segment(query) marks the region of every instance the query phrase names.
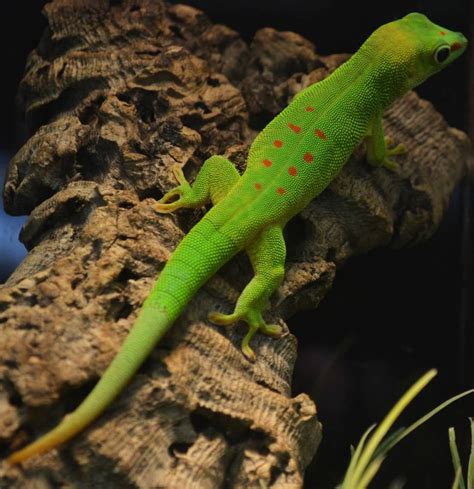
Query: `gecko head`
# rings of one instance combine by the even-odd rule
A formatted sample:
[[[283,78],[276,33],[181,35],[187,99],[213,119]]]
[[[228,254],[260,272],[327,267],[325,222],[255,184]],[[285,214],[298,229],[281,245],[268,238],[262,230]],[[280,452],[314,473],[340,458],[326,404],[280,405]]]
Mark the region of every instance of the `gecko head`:
[[[405,90],[413,88],[432,75],[443,69],[454,61],[466,50],[467,40],[462,33],[451,31],[430,21],[426,16],[420,13],[411,13],[400,19],[384,25],[374,33],[378,39],[379,50],[383,49],[385,54],[389,59],[392,69],[398,70],[400,75],[405,79]]]

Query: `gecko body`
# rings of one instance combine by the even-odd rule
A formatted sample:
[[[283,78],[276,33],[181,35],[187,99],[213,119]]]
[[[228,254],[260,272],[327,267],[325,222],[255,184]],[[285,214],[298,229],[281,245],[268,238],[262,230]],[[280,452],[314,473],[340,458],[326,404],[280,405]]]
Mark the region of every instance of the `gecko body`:
[[[333,180],[359,143],[365,139],[368,163],[393,169],[397,166],[389,157],[404,152],[403,146],[388,149],[382,126],[382,116],[386,107],[400,96],[452,62],[465,50],[467,42],[462,34],[450,31],[433,23],[422,14],[412,13],[399,20],[383,25],[374,32],[351,58],[325,79],[305,89],[296,96],[292,103],[271,121],[256,138],[249,151],[246,170],[241,177],[229,160],[215,155],[205,162],[191,187],[179,168],[173,168],[179,185],[164,196],[157,205],[158,212],[171,212],[183,207],[199,207],[211,200],[214,206],[179,244],[161,273],[120,350],[95,387],[79,407],[50,432],[9,457],[9,462],[16,463],[55,447],[77,434],[93,421],[118,395],[160,339],[176,320],[192,297],[212,275],[238,252],[244,250],[248,253],[255,274],[240,296],[232,314],[210,313],[208,318],[216,324],[228,325],[243,319],[250,328],[242,343],[243,353],[252,361],[255,356],[249,344],[256,331],[275,336],[281,335],[280,325],[267,325],[262,317],[271,296],[284,277],[285,247],[283,228],[290,218],[299,212]]]

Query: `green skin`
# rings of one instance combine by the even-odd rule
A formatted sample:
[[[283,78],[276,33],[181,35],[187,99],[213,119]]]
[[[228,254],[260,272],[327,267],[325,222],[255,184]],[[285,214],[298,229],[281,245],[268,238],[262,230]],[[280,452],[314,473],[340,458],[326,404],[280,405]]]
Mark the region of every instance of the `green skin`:
[[[360,142],[366,140],[368,163],[394,170],[398,167],[389,157],[405,152],[402,144],[389,150],[382,126],[382,116],[386,107],[409,90],[448,65],[463,53],[467,44],[465,37],[434,24],[422,14],[412,13],[401,19],[384,25],[377,29],[351,58],[326,79],[307,88],[297,95],[290,105],[269,123],[253,142],[249,153],[246,172],[240,177],[231,162],[220,156],[214,156],[205,161],[192,187],[188,184],[179,168],[174,169],[179,185],[160,200],[157,206],[158,212],[171,212],[182,207],[199,208],[210,200],[215,205],[187,235],[175,250],[145,302],[133,327],[117,355],[93,390],[80,406],[54,429],[25,448],[14,453],[8,459],[10,463],[17,463],[52,448],[69,439],[89,425],[119,394],[158,342],[178,317],[192,297],[210,277],[239,251],[244,250],[248,253],[255,275],[240,295],[233,314],[209,313],[209,321],[221,325],[230,325],[241,319],[248,324],[249,330],[243,341],[242,350],[247,359],[254,360],[255,356],[248,343],[257,331],[274,336],[282,334],[280,326],[265,324],[262,314],[268,306],[270,297],[284,277],[285,245],[282,231],[289,219],[299,212],[332,181]]]

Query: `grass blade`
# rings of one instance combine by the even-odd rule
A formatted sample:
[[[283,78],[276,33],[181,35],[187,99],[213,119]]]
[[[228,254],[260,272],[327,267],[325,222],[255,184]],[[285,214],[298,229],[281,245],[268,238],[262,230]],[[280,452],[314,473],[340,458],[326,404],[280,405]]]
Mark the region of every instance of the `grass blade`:
[[[452,489],[460,489],[460,479],[462,475],[461,467],[456,472],[455,478],[452,487]]]
[[[358,484],[373,456],[375,451],[390,428],[406,407],[413,399],[434,377],[438,373],[434,368],[425,374],[416,382],[408,390],[398,401],[386,416],[372,435],[366,445],[352,474],[351,489],[359,488]]]
[[[449,437],[449,443],[453,465],[454,470],[456,479],[458,479],[458,485],[459,489],[466,489],[464,481],[462,474],[462,470],[459,453],[457,448],[455,436],[455,431],[453,427],[450,427],[448,431]]]
[[[366,489],[368,485],[372,480],[378,471],[381,465],[385,458],[381,456],[372,460],[372,461],[364,472],[363,476],[357,486],[357,489]]]
[[[452,403],[463,397],[468,395],[474,393],[474,389],[470,389],[450,398],[420,418],[406,429],[402,430],[388,442],[387,440],[387,446],[384,446],[384,450],[388,451],[392,448],[404,438],[413,431],[432,417]],[[473,462],[474,465],[474,459]]]
[[[369,434],[372,432],[376,425],[374,424],[368,428],[363,435],[360,440],[355,450],[355,452],[351,446],[352,455],[349,467],[348,468],[343,482],[341,487],[344,487],[346,480],[350,480],[356,467],[365,444],[365,442]]]
[[[474,489],[474,420],[473,418],[469,418],[470,422],[471,434],[471,447],[468,465],[467,484],[468,489]]]

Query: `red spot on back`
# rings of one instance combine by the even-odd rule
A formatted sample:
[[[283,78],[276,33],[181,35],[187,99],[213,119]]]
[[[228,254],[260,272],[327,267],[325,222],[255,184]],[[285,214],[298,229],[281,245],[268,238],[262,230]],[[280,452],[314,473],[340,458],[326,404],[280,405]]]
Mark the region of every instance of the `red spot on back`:
[[[296,176],[297,174],[297,168],[293,166],[292,166],[288,168],[288,172],[290,176]]]
[[[462,44],[458,42],[456,42],[451,45],[451,51],[453,52],[458,50],[462,48]]]
[[[321,139],[327,139],[327,137],[325,133],[321,130],[320,129],[316,129],[315,132],[316,136],[320,138]]]
[[[296,133],[300,133],[301,131],[301,127],[291,123],[288,123],[288,127],[294,132]]]
[[[273,143],[275,147],[280,148],[283,146],[283,142],[280,140],[275,140]]]
[[[305,162],[309,163],[313,162],[314,158],[314,157],[310,152],[306,152],[303,157]]]
[[[306,106],[306,111],[309,112],[314,112],[315,109],[313,108],[315,107],[309,106],[307,108]]]
[[[257,190],[261,190],[262,187],[260,183],[255,183],[255,187]]]
[[[272,166],[272,162],[270,160],[266,159],[264,159],[262,163],[263,163],[264,166],[268,167]]]
[[[286,191],[283,187],[278,187],[276,190],[276,191],[279,195],[283,195],[287,192]]]
[[[442,36],[445,36],[446,34],[446,32],[442,31],[441,31],[438,33]]]

